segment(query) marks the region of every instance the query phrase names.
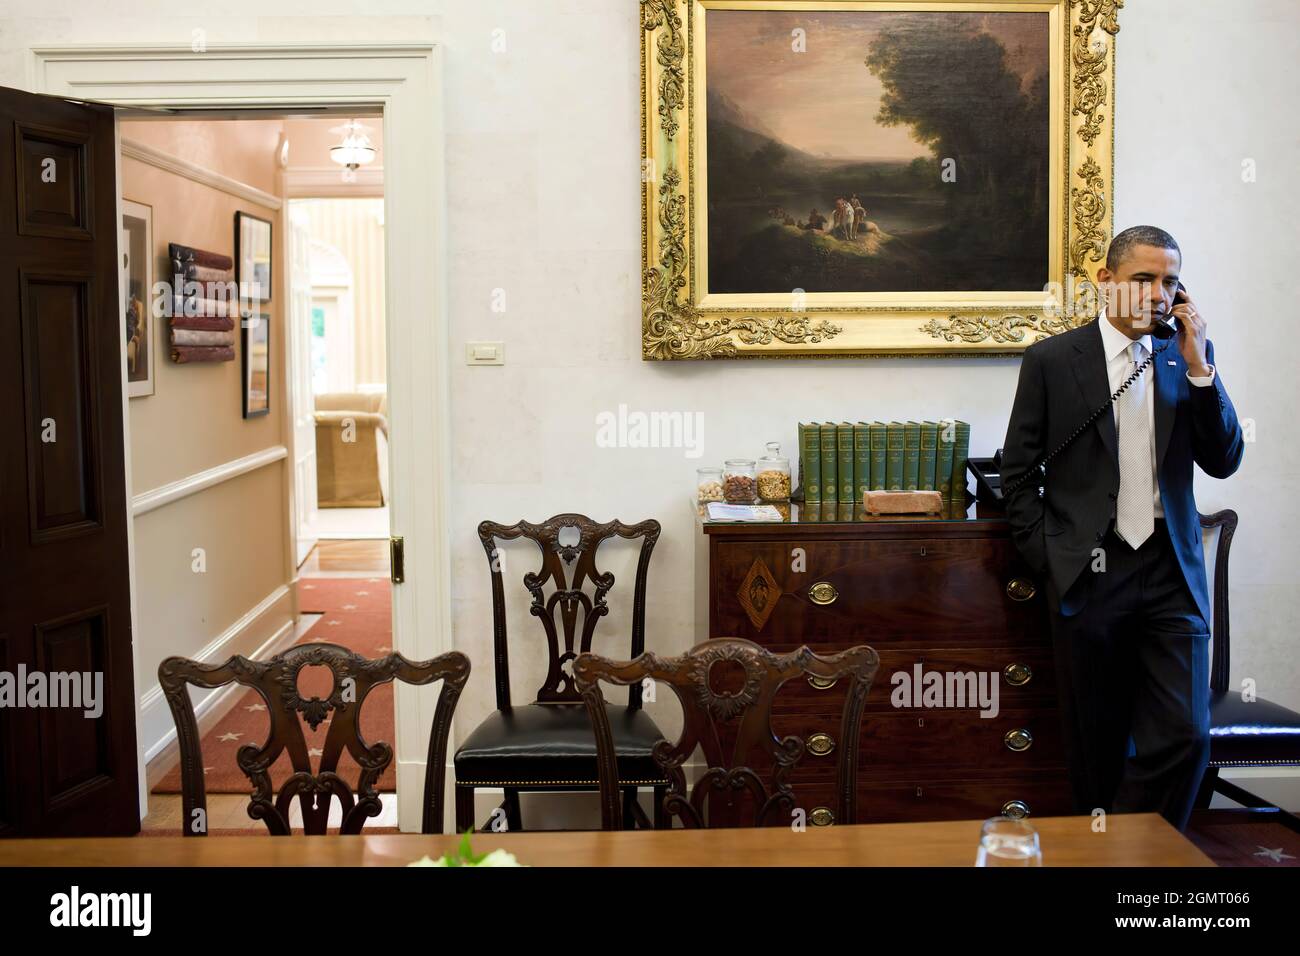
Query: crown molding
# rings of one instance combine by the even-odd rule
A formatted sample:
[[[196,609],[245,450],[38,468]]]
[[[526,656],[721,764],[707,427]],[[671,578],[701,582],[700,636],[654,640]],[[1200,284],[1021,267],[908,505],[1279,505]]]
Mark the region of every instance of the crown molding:
[[[283,200],[273,194],[226,176],[194,162],[178,157],[145,143],[126,137],[121,138],[121,155],[210,187],[244,200],[274,210],[282,209]]]

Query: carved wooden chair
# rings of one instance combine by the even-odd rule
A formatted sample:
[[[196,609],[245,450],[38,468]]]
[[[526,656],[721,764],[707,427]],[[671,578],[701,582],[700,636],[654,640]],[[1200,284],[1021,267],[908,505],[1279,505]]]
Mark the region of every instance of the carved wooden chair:
[[[574,678],[592,717],[599,760],[603,827],[610,830],[618,824],[620,773],[599,682],[639,687],[648,679],[668,685],[679,700],[683,714],[683,732],[675,743],[660,739],[653,749],[654,760],[672,782],[661,802],[664,815],[678,817],[686,828],[750,825],[790,825],[797,801],[788,778],[806,751],[804,739],[792,735],[778,739],[772,728],[772,704],[779,689],[789,680],[804,677],[847,682],[840,732],[841,744],[836,773],[837,820],[856,822],[856,783],[861,725],[867,695],[880,663],[877,653],[869,646],[857,646],[825,658],[805,647],[779,656],[754,643],[739,638],[719,638],[702,643],[678,657],[661,657],[648,652],[629,662],[617,662],[585,653],[574,662]],[[708,769],[688,792],[683,765],[700,748]]]
[[[503,788],[505,823],[510,831],[524,828],[518,794],[525,792],[598,790],[595,742],[586,708],[569,672],[576,655],[590,650],[596,625],[610,611],[606,599],[615,583],[614,575],[597,568],[597,553],[602,543],[614,536],[641,542],[633,589],[630,644],[633,657],[643,652],[648,566],[661,526],[652,519],[629,525],[616,520],[600,524],[581,514],[565,513],[538,524],[522,521],[508,526],[485,520],[477,529],[490,566],[493,608],[496,710],[470,733],[455,754],[457,830],[474,827],[474,795],[477,788]],[[529,539],[541,549],[541,568],[523,575],[523,585],[531,595],[530,614],[539,620],[548,648],[548,672],[534,702],[516,707],[511,698],[504,582],[497,545],[498,540]],[[669,781],[651,758],[651,747],[663,735],[642,708],[640,687],[630,687],[626,706],[609,705],[607,715],[622,776],[626,824],[651,825],[636,800],[637,786],[654,786],[656,806]]]
[[[419,686],[442,680],[430,738],[424,791],[422,833],[442,833],[446,750],[453,712],[471,669],[467,656],[455,650],[425,662],[411,662],[397,652],[371,661],[346,648],[331,643],[309,643],[292,647],[264,662],[237,655],[219,665],[206,665],[181,657],[166,658],[158,668],[160,684],[175,720],[180,748],[185,836],[206,836],[206,798],[200,737],[187,686],[214,688],[234,683],[251,688],[261,696],[271,720],[270,736],[262,746],[247,744],[238,749],[235,761],[253,785],[247,815],[263,821],[272,835],[289,835],[290,804],[298,797],[305,835],[326,834],[330,805],[335,797],[342,807],[341,834],[359,834],[367,818],[379,815],[382,806],[374,784],[393,759],[393,747],[384,741],[368,742],[361,735],[358,719],[367,695],[377,686],[396,680]],[[313,665],[328,668],[334,682],[327,698],[302,698],[299,686],[300,671]],[[315,730],[328,719],[329,725],[317,770],[313,773],[303,722]],[[284,751],[289,752],[293,773],[275,795],[269,770]],[[361,768],[355,792],[336,770],[344,749]]]
[[[1232,782],[1220,779],[1219,772],[1222,767],[1300,767],[1300,713],[1259,697],[1245,701],[1241,688],[1233,689],[1229,686],[1230,646],[1228,593],[1228,574],[1230,546],[1238,523],[1238,514],[1227,508],[1212,515],[1199,515],[1201,529],[1218,528],[1214,554],[1214,574],[1212,586],[1212,655],[1210,681],[1210,756],[1194,807],[1207,809],[1216,791],[1252,811],[1252,816],[1268,817],[1300,833],[1300,818]]]

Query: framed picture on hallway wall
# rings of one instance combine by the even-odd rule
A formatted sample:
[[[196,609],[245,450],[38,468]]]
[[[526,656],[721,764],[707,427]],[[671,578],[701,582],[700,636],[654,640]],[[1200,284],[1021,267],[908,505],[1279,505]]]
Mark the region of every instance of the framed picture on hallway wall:
[[[154,371],[157,342],[151,305],[154,265],[151,206],[124,199],[119,245],[123,278],[122,285],[124,298],[126,355],[129,398],[154,395]]]
[[[241,321],[241,350],[243,413],[245,419],[269,414],[270,363],[269,349],[270,313],[245,313]]]
[[[642,0],[642,341],[645,360],[993,354],[1015,355],[1035,341],[1088,322],[1097,314],[1095,278],[1112,231],[1114,70],[1119,0],[955,0],[939,3],[880,0]]]
[[[236,213],[236,276],[242,308],[255,312],[259,311],[262,304],[272,299],[272,223],[268,221],[241,211]]]

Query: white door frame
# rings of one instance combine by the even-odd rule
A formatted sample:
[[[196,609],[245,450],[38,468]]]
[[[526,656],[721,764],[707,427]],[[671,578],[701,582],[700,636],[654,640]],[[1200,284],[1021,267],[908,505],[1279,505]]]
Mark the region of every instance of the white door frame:
[[[282,286],[287,289],[287,381],[285,393],[290,402],[292,482],[289,490],[295,570],[302,565],[318,541],[310,534],[318,513],[317,466],[313,392],[310,379],[311,371],[309,322],[311,315],[310,294],[309,237],[305,212],[286,202],[282,219],[286,275]]]
[[[385,214],[389,237],[385,250],[388,387],[390,391],[390,427],[398,439],[390,443],[391,529],[405,538],[405,584],[394,588],[394,647],[411,660],[425,660],[451,649],[450,568],[447,501],[450,477],[449,457],[444,130],[440,42],[343,44],[334,43],[208,45],[202,53],[185,46],[123,43],[32,48],[32,91],[126,106],[189,108],[282,107],[305,105],[380,105],[383,110],[385,154]],[[396,690],[396,750],[400,824],[403,830],[419,829],[428,739],[437,695],[399,684]],[[451,820],[452,800],[446,800],[447,819]],[[129,417],[123,427],[129,447]]]

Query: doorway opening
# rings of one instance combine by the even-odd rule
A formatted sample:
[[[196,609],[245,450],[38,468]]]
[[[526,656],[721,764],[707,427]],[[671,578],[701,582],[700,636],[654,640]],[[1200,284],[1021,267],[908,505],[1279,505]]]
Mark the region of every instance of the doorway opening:
[[[441,43],[432,30],[413,35],[408,25],[377,29],[371,20],[344,18],[334,27],[348,35],[367,35],[367,42],[298,42],[297,36],[281,34],[256,42],[212,46],[198,58],[187,44],[164,45],[106,41],[90,26],[70,25],[67,43],[31,48],[35,92],[112,104],[123,110],[181,114],[193,110],[238,112],[241,117],[326,114],[378,117],[389,140],[404,144],[384,157],[384,188],[401,202],[386,201],[388,352],[402,361],[389,364],[390,428],[394,435],[419,436],[420,452],[390,458],[391,521],[395,534],[405,536],[404,586],[393,588],[394,647],[410,660],[427,660],[452,649],[449,514],[450,451],[445,438],[449,425],[446,284],[446,175]],[[422,689],[403,685],[396,688],[397,724],[395,761],[400,782],[400,825],[409,832],[419,829],[434,702]],[[163,698],[138,644],[130,645],[140,683],[136,718],[140,812],[145,811],[148,728]],[[127,521],[130,619],[137,624],[145,617],[134,596],[139,580]],[[449,785],[444,787],[444,825],[451,825]],[[297,555],[286,548],[286,567],[292,567]],[[285,447],[269,452],[284,458]]]
[[[330,642],[373,660],[393,651],[393,593],[389,580],[389,415],[381,115],[369,116],[371,162],[359,169],[335,161],[341,126],[358,127],[358,112],[307,116],[260,111],[256,114],[189,112],[166,117],[120,119],[121,234],[128,388],[128,452],[132,465],[134,543],[137,661],[141,674],[154,675],[162,659],[174,655],[216,664],[236,655],[264,661],[296,644]],[[194,695],[204,762],[209,834],[264,832],[246,816],[250,780],[237,761],[240,748],[269,740],[270,718],[258,693],[234,685]],[[169,708],[160,695],[146,696],[139,728],[150,793],[144,830],[180,831],[180,757]],[[391,684],[367,696],[360,715],[368,740],[395,741],[396,707]],[[396,761],[377,780],[383,809],[366,830],[397,828]],[[299,693],[328,698],[331,678],[315,667],[301,674]],[[327,725],[304,727],[312,768],[326,749]],[[276,791],[295,770],[286,752],[269,770]],[[345,753],[337,773],[354,787],[361,771]],[[290,808],[290,825],[301,825],[297,801]]]
[[[295,338],[295,414],[302,427],[310,424],[315,440],[302,437],[295,473],[299,503],[298,552],[300,561],[308,558],[313,542],[383,540],[389,539],[388,410],[384,333],[384,214],[382,197],[341,198],[289,199],[290,320]]]

